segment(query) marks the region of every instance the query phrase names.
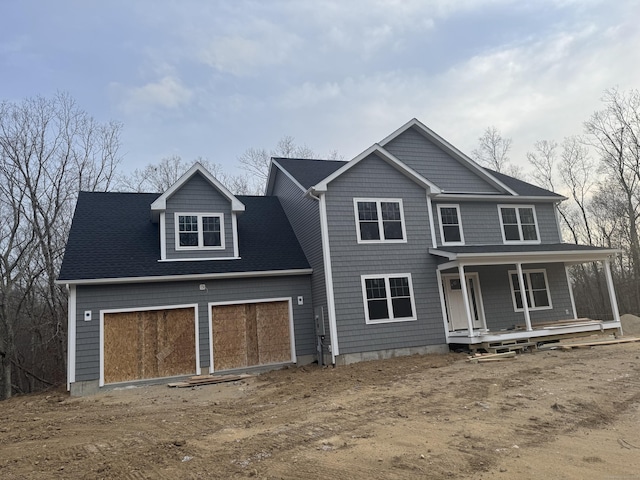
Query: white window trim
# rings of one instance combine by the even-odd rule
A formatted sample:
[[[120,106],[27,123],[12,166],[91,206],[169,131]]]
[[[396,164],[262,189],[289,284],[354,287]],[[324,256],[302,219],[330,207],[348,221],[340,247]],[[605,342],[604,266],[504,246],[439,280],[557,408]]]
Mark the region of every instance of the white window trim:
[[[541,243],[536,211],[535,205],[519,205],[499,204],[497,207],[503,244],[539,244]],[[517,222],[520,238],[523,239],[522,225],[520,219],[519,209],[523,208],[528,208],[532,209],[533,214],[537,240],[506,240],[502,215],[501,210],[504,208],[512,208],[516,209]]]
[[[458,204],[438,204],[437,206],[439,227],[440,229],[440,237],[442,245],[455,246],[460,246],[465,245],[464,235],[463,230],[461,217],[460,208]],[[442,222],[442,218],[441,211],[442,208],[455,208],[457,213],[458,222],[458,226],[461,240],[456,242],[449,242],[445,241],[444,230],[444,226]]]
[[[406,243],[407,239],[405,219],[402,199],[398,198],[353,198],[354,205],[355,223],[357,238],[357,243],[362,244],[396,243]],[[378,240],[361,240],[360,223],[358,211],[358,202],[371,202],[376,204],[378,215],[378,227],[381,238]],[[381,202],[398,203],[399,205],[403,239],[390,239],[388,240],[383,238],[384,232],[381,208]]]
[[[412,282],[412,278],[410,273],[399,273],[395,274],[375,274],[361,275],[361,281],[363,302],[365,317],[365,323],[368,324],[394,323],[399,322],[413,321],[417,320],[417,316],[415,304],[415,297]],[[387,303],[389,315],[392,317],[393,313],[391,293],[389,281],[390,278],[397,278],[400,277],[404,277],[408,279],[411,304],[413,316],[411,317],[394,318],[370,320],[369,315],[368,302],[366,290],[366,279],[379,279],[381,278],[385,280],[385,286],[387,294]]]
[[[175,251],[186,251],[209,250],[225,250],[225,244],[224,219],[224,213],[201,213],[175,212],[174,217],[175,245]],[[179,231],[179,216],[196,216],[198,223],[198,246],[180,246]],[[220,219],[220,226],[221,246],[204,246],[203,233],[203,217],[216,217]]]
[[[552,301],[546,269],[536,269],[524,270],[523,268],[522,272],[531,291],[531,286],[530,273],[543,273],[544,277],[547,295],[549,302],[548,306],[537,307],[531,304],[535,301],[532,295],[528,296],[527,295],[528,311],[548,310],[553,309]],[[513,282],[513,275],[518,275],[517,270],[509,270],[508,273],[512,300],[515,313],[516,312],[523,312],[525,308],[518,308],[517,306],[515,288]],[[526,295],[523,284],[522,288]]]

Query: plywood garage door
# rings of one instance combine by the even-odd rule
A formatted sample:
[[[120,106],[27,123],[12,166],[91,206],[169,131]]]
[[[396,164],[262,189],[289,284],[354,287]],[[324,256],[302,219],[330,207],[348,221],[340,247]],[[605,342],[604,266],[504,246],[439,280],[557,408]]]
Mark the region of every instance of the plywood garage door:
[[[104,314],[104,382],[109,383],[164,377],[195,373],[196,368],[195,349],[195,308],[190,308],[171,309]]]
[[[212,322],[214,365],[215,370],[223,370],[268,364],[290,362],[292,359],[289,314],[289,303],[284,301],[233,305],[212,306],[211,318]]]

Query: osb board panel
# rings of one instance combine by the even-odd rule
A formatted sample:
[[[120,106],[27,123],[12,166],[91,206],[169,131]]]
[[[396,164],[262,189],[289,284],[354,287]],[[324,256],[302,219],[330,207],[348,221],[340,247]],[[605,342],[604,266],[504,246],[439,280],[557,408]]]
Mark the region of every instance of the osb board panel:
[[[154,378],[194,373],[196,362],[194,320],[195,313],[193,308],[160,310],[105,314],[104,323],[104,369],[105,383]]]
[[[246,304],[246,328],[247,350],[247,365],[259,365],[258,333],[257,330],[257,304]]]
[[[224,370],[248,366],[247,359],[247,346],[246,305],[228,305],[224,306],[212,306],[212,324],[214,367],[217,370]]]
[[[138,320],[138,311],[129,313],[105,314],[104,319],[104,375],[106,383],[110,383],[131,380],[139,378],[140,365],[139,350],[140,324]]]
[[[277,363],[291,361],[289,314],[288,302],[273,302],[258,304],[256,318],[258,339],[259,359],[259,364],[264,364]]]

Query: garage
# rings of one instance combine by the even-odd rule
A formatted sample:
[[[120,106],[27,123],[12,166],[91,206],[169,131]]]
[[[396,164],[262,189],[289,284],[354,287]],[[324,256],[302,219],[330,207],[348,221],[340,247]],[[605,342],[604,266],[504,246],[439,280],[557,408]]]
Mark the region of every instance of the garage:
[[[211,324],[213,351],[213,363],[215,370],[224,370],[254,366],[289,362],[293,361],[292,355],[290,325],[290,309],[288,300],[279,301],[257,302],[239,304],[211,305]]]
[[[104,343],[104,383],[110,383],[166,377],[196,373],[195,307],[108,313],[104,313],[103,327]]]

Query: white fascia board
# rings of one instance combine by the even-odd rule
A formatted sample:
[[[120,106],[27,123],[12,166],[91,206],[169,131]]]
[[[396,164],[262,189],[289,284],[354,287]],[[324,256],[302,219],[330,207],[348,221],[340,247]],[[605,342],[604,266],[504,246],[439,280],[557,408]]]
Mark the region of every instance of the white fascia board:
[[[347,171],[372,154],[376,154],[380,158],[424,188],[428,190],[432,193],[436,194],[441,192],[440,188],[409,167],[389,152],[384,149],[378,144],[374,144],[366,150],[347,163],[342,167],[310,189],[314,192],[326,192],[329,183]]]
[[[138,277],[105,278],[56,281],[57,284],[81,285],[89,285],[135,283],[151,283],[156,282],[179,281],[201,280],[210,279],[214,280],[219,279],[262,277],[295,276],[302,275],[308,275],[312,273],[314,269],[309,268],[307,269],[296,269],[282,270],[260,271],[199,274]]]
[[[197,162],[185,173],[165,192],[151,204],[151,211],[159,211],[166,210],[166,201],[196,173],[202,174],[209,183],[231,202],[232,211],[237,212],[243,212],[245,208],[244,204],[237,199],[234,195],[198,162]]]
[[[523,263],[542,263],[551,262],[582,263],[592,261],[602,261],[619,252],[619,250],[613,249],[602,250],[589,252],[580,250],[556,252],[549,251],[529,252],[498,252],[476,253],[454,253],[439,249],[429,249],[430,253],[447,258],[451,261],[455,261],[462,262],[466,265],[486,265],[509,264],[516,262]]]
[[[433,195],[433,199],[440,201],[467,201],[471,200],[476,201],[495,201],[516,203],[533,202],[550,202],[557,203],[566,200],[566,197],[550,196],[516,196],[485,193],[464,193],[459,192],[457,193],[442,193]]]
[[[383,147],[402,133],[410,128],[415,127],[423,135],[446,151],[463,164],[467,164],[468,167],[473,170],[487,181],[497,187],[517,197],[518,193],[511,189],[488,172],[482,167],[465,154],[459,150],[415,118],[414,118],[382,140],[379,144]]]

